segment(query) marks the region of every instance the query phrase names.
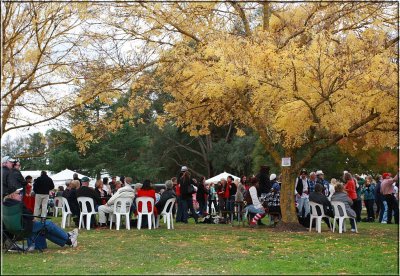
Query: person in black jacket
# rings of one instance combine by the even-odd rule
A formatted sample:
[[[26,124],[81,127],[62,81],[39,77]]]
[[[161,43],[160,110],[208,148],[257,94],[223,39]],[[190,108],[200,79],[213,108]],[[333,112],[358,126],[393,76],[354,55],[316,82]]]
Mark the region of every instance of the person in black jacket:
[[[42,171],[40,177],[39,177],[34,181],[33,190],[35,193],[35,201],[34,214],[35,216],[39,216],[46,217],[47,211],[47,206],[49,199],[49,194],[50,190],[54,189],[54,184],[52,179],[48,176],[46,171]]]
[[[259,182],[258,195],[259,197],[264,195],[264,198],[266,194],[269,193],[272,187],[272,186],[269,179],[269,170],[270,170],[269,166],[262,165],[260,168],[259,174],[256,176]]]
[[[93,188],[89,187],[89,179],[88,177],[84,177],[81,179],[82,185],[79,189],[78,189],[76,194],[77,198],[82,197],[87,197],[92,198],[95,206],[95,211],[97,211],[99,205],[102,205],[101,199],[99,195],[97,194]],[[91,211],[90,208],[89,211]]]
[[[22,184],[16,179],[15,180],[15,175],[13,173],[14,162],[16,162],[17,161],[9,156],[4,156],[2,159],[1,178],[2,176],[2,194],[3,196],[7,195],[8,190],[13,187],[14,185],[16,189],[22,188]]]
[[[45,221],[45,222],[38,221],[34,221],[33,218],[32,213],[26,208],[22,202],[22,188],[16,189],[12,187],[7,190],[7,195],[4,199],[3,206],[14,206],[22,203],[23,217],[23,227],[28,233],[32,233],[32,236],[28,239],[28,243],[29,247],[28,251],[34,250],[36,245],[31,242],[36,235],[42,228],[44,223],[45,229],[46,227],[45,237],[49,240],[58,245],[62,247],[68,245],[73,247],[77,246],[78,229],[74,229],[73,231],[67,233],[62,229],[51,221]],[[36,241],[39,244],[38,239],[43,239],[41,235],[39,235]],[[44,239],[42,244],[46,245]]]
[[[174,190],[173,189],[173,184],[171,180],[167,180],[165,183],[166,189],[161,195],[160,199],[155,205],[159,213],[161,213],[162,212],[167,201],[168,200],[172,198],[176,198],[176,194]]]
[[[200,179],[197,192],[196,195],[196,199],[199,204],[199,215],[202,216],[206,213],[208,193],[208,191],[205,186],[205,180],[206,180],[204,176],[203,175]]]
[[[20,161],[16,160],[13,163],[13,167],[11,171],[10,172],[10,177],[9,182],[10,180],[11,185],[19,189],[19,188],[23,187],[23,193],[25,196],[25,188],[27,184],[26,180],[25,179],[20,171],[21,166]]]
[[[313,202],[324,205],[323,206],[325,215],[327,215],[333,218],[334,216],[333,206],[327,197],[324,193],[324,188],[322,184],[318,183],[315,186],[315,191],[309,194],[309,202]],[[323,219],[330,228],[330,223],[328,218],[324,217]]]
[[[195,190],[190,187],[194,185],[193,181],[190,176],[190,174],[186,167],[185,166],[186,170],[182,169],[183,173],[181,177],[179,182],[180,184],[180,189],[182,201],[182,222],[184,223],[188,223],[188,210],[190,209],[191,212],[194,219],[197,224],[198,222],[198,216],[195,211],[193,205],[193,201],[192,194],[196,192]]]
[[[82,185],[76,192],[76,196],[77,198],[82,197],[88,197],[93,199],[94,207],[96,212],[98,211],[98,207],[103,204],[102,203],[100,196],[97,194],[93,188],[89,187],[89,183],[90,179],[88,177],[84,177],[80,180]],[[91,227],[93,227],[97,224],[94,218],[92,221],[91,219]],[[87,206],[88,211],[90,212],[92,211],[90,206]],[[86,221],[86,216],[83,216],[83,221]]]

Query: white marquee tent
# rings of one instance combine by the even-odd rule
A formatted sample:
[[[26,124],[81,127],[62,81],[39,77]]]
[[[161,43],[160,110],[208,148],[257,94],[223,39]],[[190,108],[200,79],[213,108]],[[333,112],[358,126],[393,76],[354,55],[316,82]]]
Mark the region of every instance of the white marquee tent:
[[[30,176],[34,179],[33,180],[37,178],[41,175],[41,170],[37,170],[33,171],[21,171],[21,175],[22,174],[24,178],[29,175]],[[47,171],[46,170],[47,174],[47,175],[51,177],[51,172]]]
[[[68,180],[72,180],[73,178],[73,174],[77,172],[67,169],[64,170],[56,174],[50,176],[54,183],[56,189],[58,186],[62,186],[65,187],[65,182]],[[79,178],[81,179],[82,178],[86,176],[78,173],[77,173]],[[91,183],[88,185],[92,187]],[[93,185],[94,187],[94,184]]]
[[[222,173],[217,175],[211,178],[206,180],[205,182],[208,183],[212,183],[212,182],[216,183],[222,179],[223,177],[226,180],[229,175],[233,177],[235,179],[233,180],[238,179],[240,180],[240,178],[229,173],[225,172]]]

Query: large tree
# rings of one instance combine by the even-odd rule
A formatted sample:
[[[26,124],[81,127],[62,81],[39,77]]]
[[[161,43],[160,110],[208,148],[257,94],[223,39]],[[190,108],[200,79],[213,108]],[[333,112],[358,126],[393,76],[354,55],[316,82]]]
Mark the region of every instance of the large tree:
[[[243,128],[248,125],[258,133],[266,151],[279,166],[282,157],[291,157],[292,167],[282,167],[283,183],[281,197],[283,222],[296,222],[293,192],[294,179],[299,170],[307,165],[318,152],[339,142],[345,141],[347,137],[362,137],[365,141],[365,147],[396,146],[398,137],[398,100],[397,25],[396,4],[380,3],[319,3],[271,4],[266,2],[262,4],[231,2],[231,7],[225,6],[226,10],[210,9],[208,14],[199,12],[192,24],[186,24],[181,41],[163,55],[164,60],[171,59],[175,62],[161,65],[158,69],[166,90],[174,99],[165,105],[165,114],[158,119],[160,124],[165,120],[173,120],[192,136],[207,135],[213,125],[222,126],[233,122],[240,135]],[[215,15],[222,12],[236,15],[238,20],[232,25],[227,24],[216,30]],[[187,16],[185,8],[181,5],[181,16],[171,6],[159,12],[172,21]],[[282,151],[277,151],[278,145],[282,145]]]

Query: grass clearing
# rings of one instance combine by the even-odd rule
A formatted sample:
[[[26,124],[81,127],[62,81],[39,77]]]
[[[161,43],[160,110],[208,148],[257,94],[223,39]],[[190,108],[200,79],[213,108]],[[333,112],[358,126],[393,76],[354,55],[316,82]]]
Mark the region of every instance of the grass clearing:
[[[377,274],[398,274],[399,270],[398,260],[399,250],[398,225],[384,225],[377,223],[358,223],[359,233],[333,233],[323,224],[321,235],[316,232],[277,232],[270,228],[262,227],[255,229],[228,225],[186,224],[175,224],[175,230],[167,230],[165,225],[161,223],[160,229],[154,230],[132,228],[129,232],[123,228],[119,231],[106,229],[98,230],[80,230],[78,248],[61,248],[48,241],[49,248],[43,253],[38,252],[25,254],[7,253],[2,256],[2,274],[9,274],[211,274]],[[52,220],[60,224],[60,217]]]

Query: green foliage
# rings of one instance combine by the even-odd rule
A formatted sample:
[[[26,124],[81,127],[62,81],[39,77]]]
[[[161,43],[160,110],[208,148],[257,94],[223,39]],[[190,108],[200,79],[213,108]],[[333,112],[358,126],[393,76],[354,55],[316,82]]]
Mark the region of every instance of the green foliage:
[[[24,154],[24,155],[28,156],[27,158],[23,159],[23,169],[26,170],[34,170],[38,168],[43,169],[47,167],[46,162],[46,143],[44,135],[41,133],[37,132],[37,133],[32,134],[31,133],[27,139],[27,149]]]
[[[224,171],[229,172],[238,176],[247,175],[251,174],[252,170],[252,153],[254,145],[256,141],[256,137],[251,135],[247,136],[239,137],[238,136],[234,136],[231,142],[227,143],[223,138],[213,144],[212,150],[210,154],[210,158],[214,169],[216,173],[220,173]]]

